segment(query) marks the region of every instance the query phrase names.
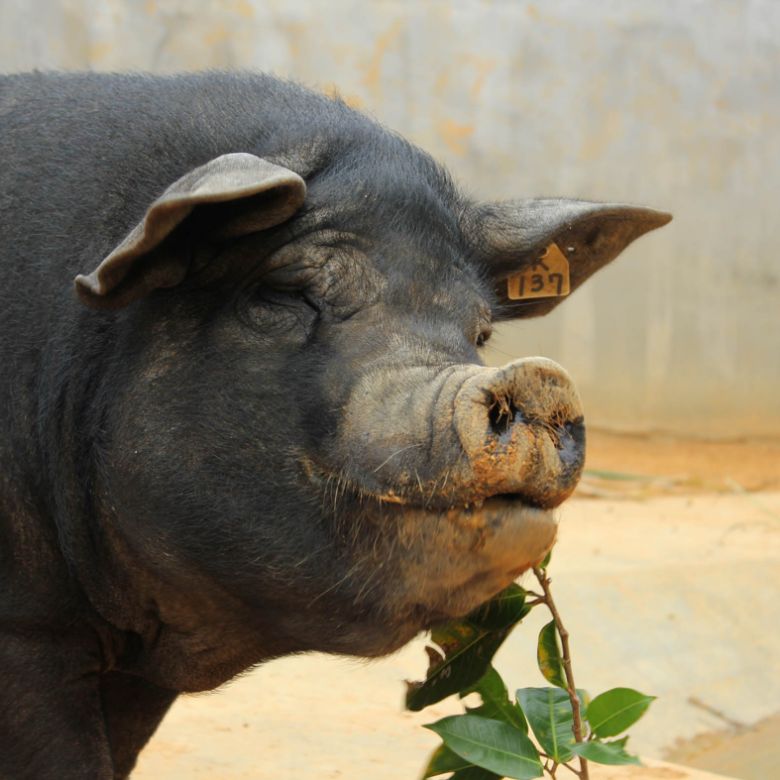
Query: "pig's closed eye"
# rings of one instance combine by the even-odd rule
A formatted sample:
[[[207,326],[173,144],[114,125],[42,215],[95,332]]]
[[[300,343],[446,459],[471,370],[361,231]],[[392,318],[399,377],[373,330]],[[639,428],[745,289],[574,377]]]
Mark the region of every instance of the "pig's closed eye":
[[[295,289],[276,289],[268,285],[259,285],[251,290],[245,290],[239,301],[238,312],[240,319],[246,324],[267,334],[285,334],[286,337],[307,339],[312,334],[321,316],[322,307],[317,300],[306,291]]]
[[[318,300],[309,293],[306,289],[288,288],[273,288],[265,286],[261,286],[255,292],[255,299],[257,303],[292,308],[305,306],[312,310],[315,314],[320,314],[322,310],[322,306]]]

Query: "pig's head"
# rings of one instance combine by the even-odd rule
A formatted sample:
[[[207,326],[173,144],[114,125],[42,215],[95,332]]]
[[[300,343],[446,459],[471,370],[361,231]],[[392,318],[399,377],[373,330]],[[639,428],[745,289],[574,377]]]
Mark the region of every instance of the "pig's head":
[[[556,537],[554,510],[573,490],[582,470],[585,439],[582,408],[572,381],[562,368],[545,358],[519,358],[500,368],[484,368],[479,354],[494,321],[542,315],[563,299],[508,300],[507,277],[534,263],[552,242],[569,258],[572,291],[641,234],[668,221],[668,215],[642,208],[562,200],[474,203],[458,193],[439,166],[400,139],[382,134],[382,145],[350,143],[313,161],[280,152],[271,161],[246,153],[224,155],[190,171],[145,203],[139,224],[92,272],[75,280],[80,299],[114,323],[114,358],[104,372],[96,502],[115,530],[161,580],[196,600],[209,585],[245,606],[267,656],[309,648],[371,656],[389,652],[435,621],[469,612],[543,557]]]

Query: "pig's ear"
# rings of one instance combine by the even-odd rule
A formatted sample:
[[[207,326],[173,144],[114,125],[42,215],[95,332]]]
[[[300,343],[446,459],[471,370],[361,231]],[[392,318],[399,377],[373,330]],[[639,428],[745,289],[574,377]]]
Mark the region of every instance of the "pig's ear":
[[[624,205],[560,199],[537,199],[481,204],[464,212],[464,231],[478,261],[486,267],[493,282],[500,305],[494,315],[496,319],[526,318],[546,314],[594,273],[611,261],[634,240],[650,230],[663,226],[672,219],[670,214],[651,209]]]
[[[242,236],[280,224],[290,218],[302,205],[306,192],[305,182],[297,173],[250,154],[233,153],[220,156],[191,171],[175,182],[150,204],[143,218],[117,247],[89,274],[76,276],[75,287],[81,302],[98,309],[114,309],[123,307],[157,288],[175,286],[183,280],[189,269],[191,253],[181,246],[186,235],[217,241]],[[188,220],[196,209],[197,216]]]

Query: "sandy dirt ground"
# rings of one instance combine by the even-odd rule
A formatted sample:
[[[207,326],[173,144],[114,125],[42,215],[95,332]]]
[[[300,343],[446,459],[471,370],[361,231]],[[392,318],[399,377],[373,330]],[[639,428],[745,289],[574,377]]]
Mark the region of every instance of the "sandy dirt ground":
[[[560,510],[559,540],[553,558],[554,593],[571,633],[577,683],[593,693],[623,684],[659,696],[648,714],[634,728],[629,746],[647,758],[647,768],[596,769],[592,780],[705,780],[712,773],[750,780],[780,778],[780,456],[780,442],[707,443],[592,433],[586,475],[578,495]],[[141,757],[135,780],[337,778],[341,780],[398,780],[417,777],[437,739],[420,725],[461,710],[458,701],[447,701],[416,714],[402,711],[403,680],[421,677],[425,667],[423,637],[391,657],[370,663],[316,655],[283,659],[261,667],[214,693],[180,698]],[[536,609],[505,643],[495,662],[510,687],[544,684],[533,661],[536,635],[545,617]],[[686,769],[658,762],[660,758],[700,769]]]

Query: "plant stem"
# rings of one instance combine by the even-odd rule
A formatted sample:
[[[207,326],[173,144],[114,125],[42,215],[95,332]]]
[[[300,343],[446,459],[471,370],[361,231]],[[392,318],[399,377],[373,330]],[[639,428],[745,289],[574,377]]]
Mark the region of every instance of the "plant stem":
[[[567,691],[571,702],[573,719],[573,733],[576,742],[583,742],[583,732],[579,698],[577,694],[572,668],[569,644],[569,634],[563,624],[550,590],[550,580],[543,569],[534,566],[533,571],[544,592],[544,600],[553,617],[562,644],[562,661],[567,683]],[[589,780],[588,762],[585,758],[579,757],[580,770],[579,775],[582,780]]]

